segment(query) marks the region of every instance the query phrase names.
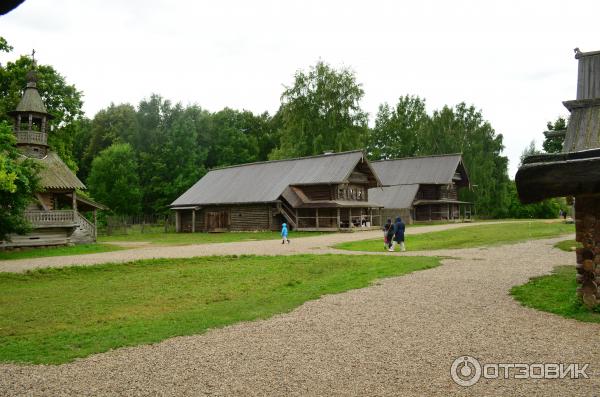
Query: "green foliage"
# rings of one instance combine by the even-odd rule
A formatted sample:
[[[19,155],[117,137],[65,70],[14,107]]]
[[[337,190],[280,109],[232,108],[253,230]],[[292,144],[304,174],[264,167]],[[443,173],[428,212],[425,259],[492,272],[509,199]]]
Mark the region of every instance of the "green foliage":
[[[28,231],[29,226],[23,216],[24,211],[31,200],[34,193],[38,187],[38,180],[36,176],[37,168],[35,164],[30,160],[23,158],[19,153],[16,147],[16,141],[11,127],[5,122],[0,122],[0,240],[5,240],[10,233],[24,233]]]
[[[567,206],[564,198],[555,198],[547,199],[537,203],[529,204],[522,204],[518,196],[515,181],[509,181],[508,188],[510,201],[508,206],[507,217],[514,218],[547,219],[554,219],[558,217],[561,209],[567,211]]]
[[[141,210],[141,203],[142,193],[140,187],[136,160],[134,152],[129,144],[114,144],[102,151],[101,151],[97,157],[93,160],[90,175],[88,179],[88,186],[93,197],[106,205],[117,214],[138,214]]]
[[[153,343],[179,335],[191,335],[243,321],[269,318],[275,314],[288,312],[308,301],[325,295],[365,287],[375,280],[439,266],[439,259],[425,257],[403,258],[382,256],[326,255],[295,255],[289,256],[199,257],[195,258],[147,260],[118,264],[38,270],[24,274],[0,273],[0,351],[0,360],[13,362],[57,364],[119,347]]]
[[[410,251],[469,248],[511,243],[542,238],[547,238],[574,232],[574,225],[555,222],[548,222],[534,221],[532,222],[514,222],[485,224],[449,230],[412,235],[408,233],[406,239],[406,248]],[[366,240],[337,244],[335,248],[357,251],[364,251],[379,252],[383,250],[383,238],[375,240]]]
[[[76,123],[83,115],[81,93],[72,85],[67,84],[64,78],[51,65],[37,65],[37,87],[48,112],[55,118],[50,121],[49,145],[63,160],[71,169],[76,170],[77,166],[76,160],[73,156],[74,139],[76,135]],[[15,110],[21,98],[22,92],[26,85],[26,73],[33,68],[33,60],[27,56],[22,56],[14,62],[9,62],[5,65],[0,65],[0,120],[12,121],[7,112]]]
[[[425,107],[425,101],[418,97],[406,95],[400,98],[395,108],[391,108],[387,103],[380,105],[375,122],[375,127],[370,133],[367,151],[372,159],[390,159],[415,156],[422,152],[423,148],[422,139],[426,136],[430,120]]]
[[[361,85],[357,83],[354,73],[348,69],[337,70],[320,60],[315,66],[310,68],[308,72],[298,71],[294,77],[294,85],[286,88],[282,95],[281,115],[280,146],[271,153],[270,157],[274,159],[306,156],[320,154],[326,151],[334,151],[339,152],[354,149],[360,149],[365,146],[368,132],[367,115],[360,107],[360,100],[365,96]]]
[[[519,166],[523,164],[525,157],[541,154],[541,151],[537,150],[535,146],[535,142],[536,141],[532,140],[527,148],[524,149],[520,157],[520,164]]]
[[[546,136],[542,146],[546,153],[561,153],[565,137],[563,136]],[[554,123],[550,122],[547,123],[547,127],[548,131],[558,131],[567,129],[567,121],[562,117],[558,117]]]
[[[12,51],[13,49],[13,47],[9,45],[5,38],[0,36],[0,52],[6,52],[8,53]]]
[[[522,305],[539,310],[556,314],[568,318],[572,318],[580,321],[587,322],[600,323],[600,306],[590,311],[580,300],[576,294],[577,285],[576,280],[576,270],[574,266],[560,266],[555,268],[552,274],[530,279],[528,283],[520,286],[513,287],[510,292]]]

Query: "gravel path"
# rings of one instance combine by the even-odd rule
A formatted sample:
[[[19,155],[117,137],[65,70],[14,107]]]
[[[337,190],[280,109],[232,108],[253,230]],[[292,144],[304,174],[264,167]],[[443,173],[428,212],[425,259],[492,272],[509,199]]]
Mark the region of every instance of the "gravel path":
[[[483,249],[448,250],[442,254],[452,255],[440,267],[400,277],[385,279],[370,287],[330,296],[306,303],[292,312],[261,321],[243,323],[195,336],[173,338],[154,345],[120,349],[59,366],[26,366],[0,365],[0,395],[230,395],[259,396],[434,395],[598,395],[600,388],[600,325],[581,323],[522,307],[507,294],[511,286],[526,282],[529,277],[546,273],[556,265],[573,263],[575,255],[553,249],[550,244],[565,237]],[[463,388],[454,384],[449,375],[451,362],[460,355],[472,355],[487,363],[591,363],[587,373],[591,379],[567,380],[481,380],[473,387]]]
[[[288,245],[282,245],[280,240],[245,241],[234,243],[222,243],[170,246],[162,246],[150,245],[124,250],[93,254],[70,256],[62,256],[0,261],[0,272],[22,272],[26,270],[43,267],[60,267],[76,265],[90,265],[111,262],[120,263],[140,259],[165,258],[184,258],[198,256],[223,255],[241,255],[245,254],[264,255],[289,255],[303,253],[335,253],[357,254],[356,252],[333,250],[328,246],[343,242],[382,237],[382,233],[378,231],[361,231],[354,233],[335,233],[312,237],[294,238],[294,233],[289,234],[293,241]],[[418,234],[427,232],[479,225],[482,223],[461,223],[415,227],[407,229],[407,235]]]

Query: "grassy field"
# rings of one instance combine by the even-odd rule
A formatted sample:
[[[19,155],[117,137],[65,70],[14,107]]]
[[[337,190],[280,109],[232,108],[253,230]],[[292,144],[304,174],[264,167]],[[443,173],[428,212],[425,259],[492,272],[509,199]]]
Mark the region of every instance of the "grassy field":
[[[566,224],[558,222],[530,221],[532,222],[485,224],[449,230],[406,236],[406,244],[407,250],[416,251],[425,250],[448,249],[465,248],[485,246],[517,242],[526,240],[552,237],[575,232],[574,224]],[[383,251],[383,236],[379,239],[342,243],[335,246],[335,248],[358,251],[378,252]]]
[[[89,267],[72,267],[57,269],[42,269],[23,274],[0,273],[0,361],[9,362],[56,364],[115,348],[157,342],[173,336],[203,333],[208,329],[244,321],[267,318],[277,313],[287,312],[307,301],[321,296],[363,287],[380,278],[396,276],[439,265],[439,259],[432,257],[405,258],[378,256],[298,255],[289,257],[207,257],[137,261],[124,264],[108,264]]]
[[[114,245],[97,243],[98,244],[84,244],[72,246],[63,246],[43,248],[29,248],[18,251],[0,251],[0,260],[6,260],[23,259],[54,256],[75,255],[79,255],[103,252],[114,251],[124,249],[124,248]]]
[[[574,240],[564,240],[566,241],[562,241],[555,244],[554,247],[568,252],[574,251],[575,249],[576,248],[581,246],[582,245]]]
[[[179,245],[202,244],[243,241],[270,240],[281,238],[279,232],[241,232],[219,233],[166,233],[159,231],[147,233],[134,232],[126,235],[107,236],[99,237],[97,244],[89,244],[43,248],[30,248],[19,251],[0,251],[0,260],[8,260],[58,256],[80,255],[113,251],[127,249],[128,247],[118,245],[119,242],[129,243],[140,242],[148,242],[155,245]],[[288,238],[292,239],[315,236],[326,234],[325,232],[291,232]]]
[[[560,266],[555,268],[553,274],[534,278],[524,285],[513,287],[511,293],[522,305],[544,311],[560,315],[564,317],[576,319],[582,321],[600,323],[600,307],[591,312],[580,302],[576,295],[576,270],[574,266]]]
[[[172,232],[166,233],[163,231],[158,230],[147,233],[143,233],[135,231],[128,234],[108,236],[102,236],[98,238],[98,242],[148,242],[159,245],[181,245],[200,244],[243,241],[264,240],[281,239],[280,232],[267,231],[253,232],[238,232],[216,233],[178,233]],[[296,232],[292,231],[289,235],[290,239],[322,235],[327,232]]]

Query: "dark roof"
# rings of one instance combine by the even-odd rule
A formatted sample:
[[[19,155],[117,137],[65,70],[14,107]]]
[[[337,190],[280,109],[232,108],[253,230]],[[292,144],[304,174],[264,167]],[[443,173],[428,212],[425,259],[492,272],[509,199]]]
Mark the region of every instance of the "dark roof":
[[[411,207],[419,188],[419,184],[409,184],[405,185],[401,185],[378,187],[369,189],[368,196],[370,201],[381,205],[386,208],[409,208]]]
[[[12,114],[23,112],[33,112],[42,114],[46,114],[50,119],[51,117],[48,113],[46,108],[42,100],[37,88],[37,77],[35,71],[28,71],[27,78],[28,82],[20,101],[15,111],[9,112]]]
[[[416,184],[447,184],[452,182],[452,179],[462,161],[461,153],[444,155],[416,157],[389,160],[375,161],[371,163],[384,186]]]
[[[31,158],[31,159],[42,166],[38,174],[40,178],[40,185],[45,189],[59,189],[63,190],[80,189],[86,189],[85,186],[60,158],[55,152],[50,152],[42,159]]]
[[[272,202],[277,200],[288,186],[293,185],[316,184],[332,184],[345,182],[357,165],[363,161],[370,165],[361,151],[350,151],[295,159],[271,161],[247,164],[212,170],[172,203],[171,207],[212,204],[226,204]],[[377,176],[373,174],[374,185],[380,184]]]

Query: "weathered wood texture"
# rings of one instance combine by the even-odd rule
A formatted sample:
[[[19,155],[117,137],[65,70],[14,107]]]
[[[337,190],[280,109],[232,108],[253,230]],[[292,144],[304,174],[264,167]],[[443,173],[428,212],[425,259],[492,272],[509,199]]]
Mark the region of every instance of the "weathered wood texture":
[[[596,54],[589,53],[589,55],[579,56],[578,71],[577,94],[577,99],[581,99],[600,98],[600,54],[596,53]]]
[[[588,307],[592,307],[600,303],[600,199],[600,195],[591,195],[589,196],[580,196],[576,197],[576,240],[582,244],[582,248],[577,248],[577,270],[578,274],[577,279],[578,284],[577,293]]]
[[[70,237],[73,231],[73,228],[39,228],[41,229],[36,229],[25,235],[10,234],[10,241],[5,241],[0,244],[0,247],[31,247],[40,246],[63,245],[71,243]]]
[[[185,232],[195,232],[229,231],[277,230],[281,228],[282,216],[275,210],[273,205],[261,204],[256,205],[209,206],[196,210],[195,219],[195,228],[192,227],[192,210],[178,210],[180,222],[180,231]]]
[[[571,114],[563,147],[563,152],[570,152],[596,148],[600,147],[600,103],[595,106],[576,107],[571,110]],[[566,106],[571,102],[565,102]]]

